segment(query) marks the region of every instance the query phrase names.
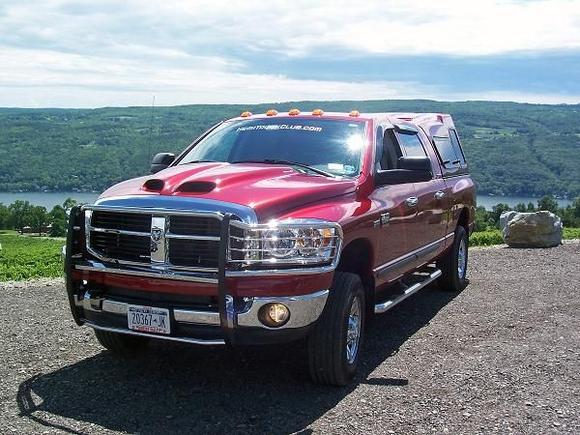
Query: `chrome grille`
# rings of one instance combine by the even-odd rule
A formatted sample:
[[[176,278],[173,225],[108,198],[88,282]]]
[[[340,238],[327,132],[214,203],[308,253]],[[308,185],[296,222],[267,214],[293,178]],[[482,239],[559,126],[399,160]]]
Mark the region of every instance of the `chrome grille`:
[[[151,215],[132,213],[125,213],[101,211],[93,211],[91,226],[99,228],[122,230],[128,231],[145,232],[149,233],[151,229]]]
[[[90,240],[91,247],[95,250],[101,253],[108,258],[136,262],[144,262],[150,260],[150,237],[133,236],[124,234],[108,233],[95,231],[91,231]]]
[[[149,266],[160,268],[210,272],[217,272],[220,243],[220,233],[221,215],[217,213],[192,213],[164,211],[149,213],[145,210],[134,211],[114,211],[110,210],[87,210],[86,220],[87,232],[87,250],[101,260]]]
[[[169,222],[169,231],[174,234],[186,235],[209,236],[219,237],[220,233],[220,221],[212,217],[196,217],[194,220],[187,216],[172,216]]]
[[[199,267],[218,268],[218,263],[219,241],[196,240],[178,239],[169,239],[169,262],[173,265],[185,267],[190,266]]]

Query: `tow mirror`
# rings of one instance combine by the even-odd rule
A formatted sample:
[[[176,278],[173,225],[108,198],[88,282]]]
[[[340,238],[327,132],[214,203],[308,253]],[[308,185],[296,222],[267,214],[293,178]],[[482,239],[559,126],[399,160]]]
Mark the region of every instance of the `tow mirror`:
[[[157,153],[153,158],[151,162],[151,166],[150,170],[152,174],[160,171],[168,167],[175,159],[175,155],[172,153]]]
[[[402,169],[416,171],[421,171],[429,174],[429,179],[431,178],[431,174],[432,170],[431,161],[428,157],[412,157],[404,156],[398,158],[398,169]]]
[[[377,186],[382,185],[387,185],[411,183],[417,182],[428,181],[432,179],[432,171],[431,162],[428,157],[409,157],[403,156],[398,159],[397,169],[378,171],[375,175],[375,183]]]

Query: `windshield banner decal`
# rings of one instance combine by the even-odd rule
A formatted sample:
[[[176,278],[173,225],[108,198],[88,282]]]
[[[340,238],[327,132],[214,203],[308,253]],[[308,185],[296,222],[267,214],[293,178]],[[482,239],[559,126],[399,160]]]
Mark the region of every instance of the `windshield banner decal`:
[[[269,131],[290,130],[298,131],[317,132],[322,132],[322,127],[318,126],[301,125],[289,124],[257,124],[259,125],[243,126],[236,128],[236,132],[258,131],[263,130]]]

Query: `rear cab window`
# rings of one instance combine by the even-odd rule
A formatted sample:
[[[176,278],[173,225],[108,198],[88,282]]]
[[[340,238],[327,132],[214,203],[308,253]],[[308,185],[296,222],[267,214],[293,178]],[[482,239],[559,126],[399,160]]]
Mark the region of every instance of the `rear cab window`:
[[[448,129],[448,136],[433,136],[433,143],[441,161],[444,171],[444,175],[455,175],[462,174],[467,172],[467,165],[464,154],[457,135],[454,129]]]
[[[450,139],[456,155],[460,161],[460,163],[462,167],[467,166],[465,156],[456,131],[454,129],[450,129],[449,132],[450,135]]]

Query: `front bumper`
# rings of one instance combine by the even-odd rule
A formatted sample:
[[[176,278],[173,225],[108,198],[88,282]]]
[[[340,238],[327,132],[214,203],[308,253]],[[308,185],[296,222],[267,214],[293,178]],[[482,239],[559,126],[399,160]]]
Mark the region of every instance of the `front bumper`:
[[[75,300],[75,305],[84,324],[93,328],[107,331],[202,345],[245,344],[260,344],[292,340],[304,336],[322,313],[330,290],[323,290],[306,295],[283,297],[265,297],[245,298],[236,305],[232,299],[227,305],[230,312],[231,326],[224,335],[219,311],[203,310],[180,307],[162,302],[150,303],[155,306],[169,309],[171,326],[171,335],[142,333],[128,329],[127,324],[128,307],[131,303],[142,304],[146,301],[138,299],[132,300],[99,296],[87,290]],[[286,324],[277,328],[268,327],[259,322],[258,313],[261,307],[268,303],[282,303],[290,309],[290,318]]]

